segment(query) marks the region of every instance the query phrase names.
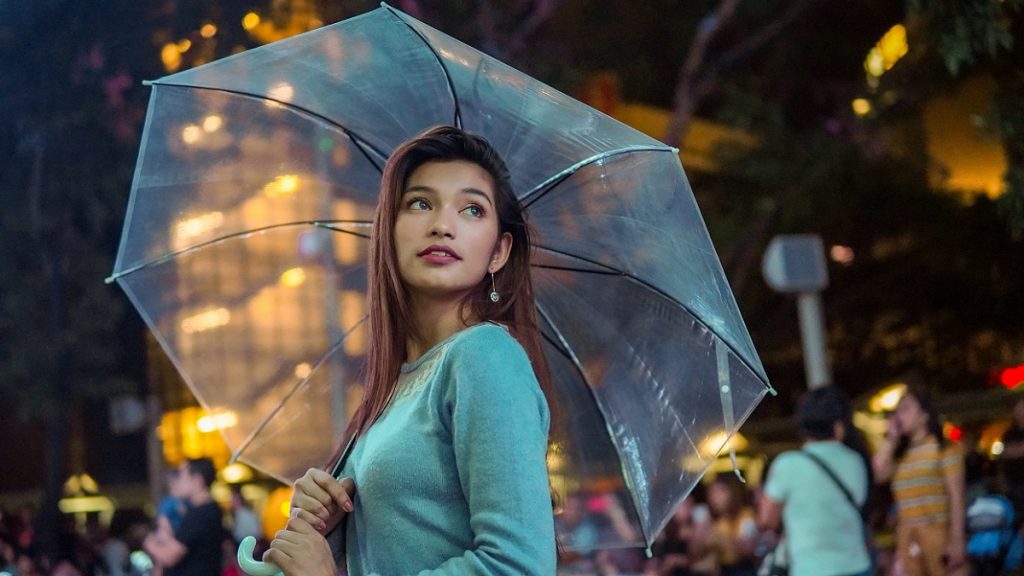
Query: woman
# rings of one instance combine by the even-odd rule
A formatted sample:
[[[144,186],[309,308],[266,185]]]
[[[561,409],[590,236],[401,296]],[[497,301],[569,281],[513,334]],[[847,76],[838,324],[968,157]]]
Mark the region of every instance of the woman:
[[[966,572],[964,458],[959,445],[945,443],[939,421],[933,409],[928,395],[921,391],[912,389],[902,398],[890,420],[886,440],[875,455],[873,463],[878,482],[891,481],[893,495],[897,508],[897,558],[908,576],[926,575],[933,576]]]
[[[550,392],[535,316],[529,270],[530,234],[504,163],[485,140],[452,127],[435,127],[399,147],[385,165],[370,254],[369,332],[371,340],[364,400],[349,426],[338,456],[344,460],[341,483],[322,470],[311,470],[295,484],[292,517],[263,559],[276,563],[286,575],[335,575],[338,553],[344,548],[349,574],[554,574],[556,560],[554,526],[546,465]]]
[[[745,488],[735,476],[727,474],[719,474],[708,488],[708,502],[712,519],[712,533],[710,545],[714,551],[722,576],[755,576],[757,569],[754,558],[758,535],[754,510],[747,504],[749,495]]]
[[[868,497],[870,482],[865,457],[848,446],[847,439],[853,434],[849,405],[841,391],[830,385],[810,391],[803,397],[797,412],[797,426],[804,441],[802,449],[781,453],[771,466],[759,506],[759,524],[765,529],[774,531],[784,526],[790,574],[794,576],[869,575],[874,573],[866,541],[862,509]]]
[[[655,541],[653,548],[653,557],[648,563],[647,572],[659,576],[705,576],[714,572],[715,562],[713,555],[708,553],[707,547],[712,535],[711,531],[710,514],[705,504],[697,504],[695,496],[691,494],[678,505],[665,528]]]

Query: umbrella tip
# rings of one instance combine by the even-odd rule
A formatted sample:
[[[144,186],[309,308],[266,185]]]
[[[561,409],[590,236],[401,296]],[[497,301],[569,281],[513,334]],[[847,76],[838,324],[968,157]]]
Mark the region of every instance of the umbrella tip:
[[[141,83],[144,86],[148,87],[152,85],[154,81],[150,80],[142,80]]]
[[[114,283],[117,279],[116,275],[112,275],[104,279],[104,284],[108,285]]]

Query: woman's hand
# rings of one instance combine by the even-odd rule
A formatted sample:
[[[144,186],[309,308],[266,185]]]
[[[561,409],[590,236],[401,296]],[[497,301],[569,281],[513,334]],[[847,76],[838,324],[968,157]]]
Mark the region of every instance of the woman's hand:
[[[300,518],[293,517],[289,520],[285,529],[277,532],[269,548],[262,558],[264,562],[272,562],[287,576],[337,576],[337,571],[331,550],[325,538],[312,525]]]
[[[892,447],[895,447],[899,442],[903,434],[898,418],[892,414],[888,420],[888,424],[886,432],[886,439]]]
[[[963,541],[958,541],[951,539],[946,547],[943,557],[945,564],[947,574],[958,574],[961,569],[966,567],[968,559],[965,547]]]
[[[302,520],[323,535],[334,529],[347,513],[353,510],[351,496],[355,490],[354,482],[349,478],[338,480],[323,470],[312,468],[293,484],[294,490],[290,505],[292,518]]]

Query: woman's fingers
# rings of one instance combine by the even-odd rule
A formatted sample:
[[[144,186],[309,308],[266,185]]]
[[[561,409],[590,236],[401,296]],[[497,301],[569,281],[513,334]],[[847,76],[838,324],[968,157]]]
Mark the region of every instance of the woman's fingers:
[[[350,512],[353,510],[350,495],[354,491],[354,484],[350,478],[345,478],[340,481],[323,471],[318,471],[322,473],[314,475],[313,479],[320,488],[328,494],[332,501],[338,505],[343,511]],[[351,487],[351,490],[347,489],[346,485]]]
[[[326,521],[331,517],[336,510],[351,512],[353,508],[350,495],[354,493],[355,487],[350,477],[339,481],[325,471],[317,469],[310,469],[304,476],[295,482],[292,506],[302,508],[320,516]]]
[[[354,482],[349,478],[338,480],[323,470],[310,468],[301,478],[294,483],[294,491],[291,501],[292,517],[299,518],[309,524],[320,534],[325,534],[334,529],[346,514],[354,509],[351,496],[355,491]]]
[[[326,519],[318,516],[306,510],[299,508],[291,508],[291,517],[300,519],[314,527],[319,532],[322,534],[326,533]]]
[[[300,518],[291,518],[285,530],[278,531],[272,542],[270,548],[264,556],[264,561],[274,562],[287,576],[333,576],[337,573],[332,554],[323,536],[316,531],[314,527]]]
[[[321,486],[323,479],[318,477],[317,473],[322,474],[327,474],[322,471],[310,469],[306,474],[294,483],[294,494],[298,496],[304,496],[318,502],[326,508],[333,500],[330,493]]]

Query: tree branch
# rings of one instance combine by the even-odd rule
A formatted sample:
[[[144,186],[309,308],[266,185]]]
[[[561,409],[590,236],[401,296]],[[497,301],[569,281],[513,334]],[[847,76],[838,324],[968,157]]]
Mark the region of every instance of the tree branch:
[[[751,35],[744,41],[726,51],[711,66],[713,75],[728,68],[745,58],[771,40],[787,27],[811,4],[813,0],[794,0],[783,14],[768,23],[755,33]]]
[[[702,19],[684,61],[676,87],[673,102],[673,114],[663,139],[665,143],[674,146],[678,144],[687,131],[697,101],[694,88],[708,49],[712,39],[734,15],[740,0],[721,0],[715,10]]]
[[[550,18],[553,13],[561,4],[563,0],[537,0],[534,4],[527,19],[514,31],[509,40],[507,54],[510,59],[514,59],[525,49],[527,40]]]
[[[740,43],[727,50],[710,65],[705,66],[707,49],[714,37],[734,15],[738,1],[723,0],[714,12],[703,19],[681,70],[675,93],[672,120],[662,140],[669,145],[678,145],[685,136],[694,112],[699,104],[718,84],[718,74],[746,58],[774,38],[793,22],[814,0],[793,0],[782,14]]]
[[[767,236],[772,225],[781,209],[801,190],[797,185],[777,189],[772,196],[771,202],[755,219],[748,228],[749,233],[745,236],[745,241],[735,247],[726,259],[728,271],[728,276],[733,292],[738,298],[744,289],[749,277],[757,262],[762,249],[766,244]]]

